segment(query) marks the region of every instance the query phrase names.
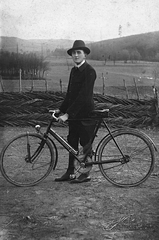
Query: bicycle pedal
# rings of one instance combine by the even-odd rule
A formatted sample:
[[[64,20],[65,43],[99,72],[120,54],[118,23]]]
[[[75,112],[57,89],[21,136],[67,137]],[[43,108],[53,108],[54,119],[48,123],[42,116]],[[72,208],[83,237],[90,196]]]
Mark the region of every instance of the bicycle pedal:
[[[76,175],[74,174],[70,174],[70,178],[71,180],[76,179]]]

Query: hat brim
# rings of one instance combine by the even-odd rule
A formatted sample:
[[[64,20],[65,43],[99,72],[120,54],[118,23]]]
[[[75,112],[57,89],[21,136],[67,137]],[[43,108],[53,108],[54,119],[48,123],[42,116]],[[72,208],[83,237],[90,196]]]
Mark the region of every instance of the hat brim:
[[[67,51],[67,52],[71,57],[72,55],[72,51],[77,50],[82,50],[88,55],[90,53],[90,49],[86,47],[79,47],[77,48],[72,48]]]

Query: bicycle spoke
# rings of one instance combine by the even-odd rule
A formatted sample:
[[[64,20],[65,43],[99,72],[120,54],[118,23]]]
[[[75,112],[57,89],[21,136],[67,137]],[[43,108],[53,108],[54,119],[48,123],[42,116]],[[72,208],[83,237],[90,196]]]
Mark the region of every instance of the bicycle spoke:
[[[43,180],[49,174],[52,169],[54,163],[53,160],[53,154],[52,145],[46,142],[41,149],[39,148],[42,138],[37,134],[31,134],[27,133],[19,136],[14,139],[7,145],[3,151],[2,156],[2,173],[5,178],[10,182],[15,185],[20,186],[31,186]]]
[[[104,177],[112,183],[119,186],[135,186],[141,183],[147,179],[151,172],[153,168],[154,158],[153,150],[151,145],[149,141],[142,134],[137,132],[133,130],[118,130],[114,135],[115,143],[114,141],[111,137],[108,137],[103,143],[99,152],[99,158],[98,156],[100,162],[105,161],[113,160],[114,158],[114,163],[105,163],[98,165]],[[121,160],[121,164],[117,164],[116,159]],[[120,152],[120,151],[122,151],[122,156]],[[115,141],[118,146],[116,146]],[[119,151],[118,147],[121,149]]]

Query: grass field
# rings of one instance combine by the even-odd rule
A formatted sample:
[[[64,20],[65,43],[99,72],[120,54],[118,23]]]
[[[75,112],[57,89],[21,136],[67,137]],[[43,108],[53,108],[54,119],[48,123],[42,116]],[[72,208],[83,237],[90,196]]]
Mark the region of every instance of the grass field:
[[[97,73],[97,78],[95,84],[95,93],[103,93],[103,79],[105,87],[104,89],[104,93],[108,95],[121,96],[126,96],[126,92],[129,98],[137,98],[137,89],[141,98],[147,96],[153,96],[152,87],[155,83],[158,88],[159,84],[159,79],[154,80],[153,71],[158,67],[157,63],[143,62],[132,63],[130,62],[125,64],[122,62],[116,62],[116,65],[112,62],[107,62],[105,66],[104,61],[100,61],[88,60],[88,61],[95,69]],[[47,81],[47,90],[52,91],[61,91],[60,83],[60,79],[62,82],[62,91],[66,91],[68,83],[70,71],[73,66],[72,58],[65,59],[67,58],[54,57],[45,60],[49,62],[49,70],[45,73],[45,77]],[[3,81],[5,91],[19,91],[19,80],[14,80],[10,81],[6,80],[8,81]],[[34,80],[33,87],[33,91],[46,91],[46,82],[43,80]],[[30,91],[32,86],[32,80],[22,80],[22,91]]]
[[[95,84],[95,92],[102,93],[103,89],[103,78],[104,76],[105,92],[107,94],[111,94],[109,93],[115,94],[115,93],[120,95],[125,94],[125,86],[131,90],[131,96],[133,93],[132,88],[135,88],[135,84],[136,84],[139,89],[144,88],[144,89],[149,88],[153,95],[152,88],[153,84],[154,86],[153,72],[157,65],[156,63],[143,62],[135,63],[129,63],[125,64],[122,62],[118,62],[114,65],[112,62],[108,62],[105,66],[103,61],[99,61],[87,60],[95,69],[97,73],[97,78]],[[49,88],[54,88],[58,90],[61,88],[59,82],[61,78],[64,90],[66,90],[70,71],[73,66],[72,59],[52,58],[50,60],[50,69],[47,73],[46,77],[48,80],[48,84]],[[156,82],[156,85],[159,86],[159,82]],[[134,79],[135,77],[135,81],[134,83]],[[125,79],[125,85],[124,84]]]

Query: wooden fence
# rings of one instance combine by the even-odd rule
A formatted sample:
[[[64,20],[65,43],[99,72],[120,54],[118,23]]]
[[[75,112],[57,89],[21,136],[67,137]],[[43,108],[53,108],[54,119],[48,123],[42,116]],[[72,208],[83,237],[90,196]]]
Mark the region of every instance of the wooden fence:
[[[3,80],[0,76],[0,91],[1,93],[10,92],[38,92],[40,91],[47,92],[51,91],[66,92],[67,88],[67,83],[65,83],[60,79],[56,81],[52,81],[51,79],[31,80],[30,79],[24,80],[14,79],[6,80],[8,79]],[[139,100],[144,98],[148,96],[149,97],[153,97],[154,95],[153,87],[151,86],[138,86],[134,77],[133,80],[134,84],[132,86],[128,86],[127,87],[126,82],[123,78],[123,85],[117,86],[107,86],[105,77],[102,74],[102,78],[97,80],[95,85],[94,92],[97,93],[104,95],[108,95],[125,98],[128,99],[137,99]]]
[[[49,109],[57,109],[61,104],[65,96],[65,93],[55,92],[29,92],[25,93],[0,93],[0,126],[25,126],[29,125],[33,126],[36,124],[46,125],[50,116],[48,112]],[[133,99],[123,99],[111,96],[104,95],[100,94],[94,94],[95,109],[100,109],[109,108],[110,112],[109,117],[107,120],[111,126],[120,127],[126,126],[133,127],[150,127],[159,126],[158,105],[158,94],[155,90],[155,97],[148,99],[141,100]]]

